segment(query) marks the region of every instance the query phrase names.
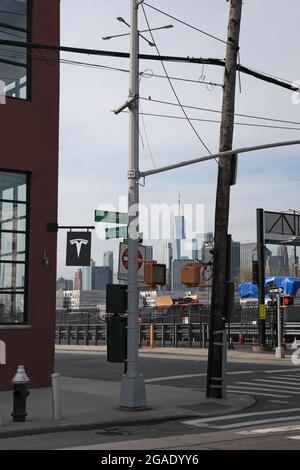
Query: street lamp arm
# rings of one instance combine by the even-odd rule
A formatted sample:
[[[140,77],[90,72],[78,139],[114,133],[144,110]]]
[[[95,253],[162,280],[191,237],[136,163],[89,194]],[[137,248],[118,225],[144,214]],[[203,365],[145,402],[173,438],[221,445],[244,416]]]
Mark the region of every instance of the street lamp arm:
[[[166,166],[150,170],[140,172],[139,174],[140,178],[144,178],[151,175],[191,165],[218,158],[230,157],[234,155],[265,149],[280,147],[295,145],[300,145],[300,140],[294,140],[292,141],[286,141],[274,143],[270,143],[266,144],[240,148],[205,156],[196,158],[191,160],[186,160],[181,162]]]

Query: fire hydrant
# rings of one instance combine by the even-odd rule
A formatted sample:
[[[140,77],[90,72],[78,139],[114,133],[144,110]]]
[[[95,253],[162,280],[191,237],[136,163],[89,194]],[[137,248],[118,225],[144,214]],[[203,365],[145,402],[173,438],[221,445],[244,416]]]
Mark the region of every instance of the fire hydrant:
[[[19,365],[16,373],[12,381],[14,385],[13,398],[13,411],[11,414],[14,422],[25,422],[27,414],[26,409],[26,400],[30,393],[27,389],[27,383],[30,381],[26,373],[23,365]]]

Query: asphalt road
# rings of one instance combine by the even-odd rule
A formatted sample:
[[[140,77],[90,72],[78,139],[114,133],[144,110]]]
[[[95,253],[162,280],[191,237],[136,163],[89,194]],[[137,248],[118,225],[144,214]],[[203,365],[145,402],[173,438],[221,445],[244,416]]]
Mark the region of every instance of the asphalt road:
[[[253,395],[257,401],[254,406],[231,415],[210,417],[184,421],[180,420],[163,422],[158,424],[110,427],[88,431],[78,431],[28,436],[0,440],[0,449],[54,449],[79,448],[104,450],[111,449],[176,449],[201,450],[230,449],[234,450],[249,449],[300,449],[300,368],[292,365],[231,362],[228,365],[228,391]],[[193,358],[148,356],[140,358],[140,368],[147,382],[152,384],[191,388],[201,390],[205,389],[206,373],[206,361]],[[114,381],[120,381],[123,365],[106,363],[106,354],[96,353],[56,353],[56,370],[64,376]]]

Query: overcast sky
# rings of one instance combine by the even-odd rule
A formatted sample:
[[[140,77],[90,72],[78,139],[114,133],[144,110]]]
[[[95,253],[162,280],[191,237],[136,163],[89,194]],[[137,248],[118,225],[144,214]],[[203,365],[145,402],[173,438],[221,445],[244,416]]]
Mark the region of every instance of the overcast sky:
[[[92,225],[95,209],[104,203],[118,204],[118,198],[127,194],[128,141],[128,113],[116,116],[110,111],[127,100],[129,83],[128,73],[61,64],[61,79],[59,224]],[[300,209],[299,160],[299,147],[290,147],[248,154],[240,157],[237,184],[231,189],[230,230],[234,239],[242,242],[255,240],[255,208],[261,207],[267,210],[283,211],[289,209]],[[291,81],[300,80],[300,67],[298,57],[300,6],[299,0],[244,0],[240,44],[241,64]],[[130,22],[130,0],[61,0],[61,45],[129,52],[129,37],[103,41],[101,37],[129,32],[128,27],[115,19],[120,16]],[[205,204],[205,231],[213,230],[217,171],[217,164],[212,161],[148,178],[140,193],[141,203],[175,203],[180,189],[183,204]],[[186,121],[145,116],[144,122],[154,161],[157,166],[205,155],[206,152]],[[172,24],[174,28],[153,33],[160,52],[165,55],[225,58],[225,44],[189,28],[145,6],[151,28]],[[235,112],[300,122],[300,106],[292,103],[292,92],[241,74],[242,93],[237,89]],[[225,40],[227,32],[228,2],[224,0],[148,0],[150,4],[182,20]],[[207,85],[173,80],[173,84],[183,104],[221,110],[222,88],[207,89]],[[299,130],[236,126],[234,140],[235,147],[300,138],[300,123]],[[169,75],[198,81],[203,74],[208,82],[223,83],[223,69],[219,67],[172,63],[165,63]],[[140,95],[160,100],[176,102],[167,79],[142,77]],[[218,150],[219,124],[194,121],[194,125],[210,150],[214,152]],[[63,53],[62,58],[128,69],[129,59],[86,56]],[[110,248],[117,254],[118,242],[98,240],[94,232],[93,243],[93,258],[101,265],[103,252]],[[156,113],[183,116],[179,108],[142,101],[142,110],[147,113]],[[59,233],[58,274],[72,278],[74,269],[65,267],[65,233]],[[148,149],[141,144],[140,165],[142,169],[154,168]],[[156,74],[164,74],[160,62],[140,61],[140,70],[150,69]],[[190,117],[219,120],[219,115],[201,111],[187,110]],[[269,125],[273,123],[238,117],[235,121]],[[156,51],[141,39],[141,52],[151,54]],[[160,244],[154,243],[154,258],[161,259]],[[143,13],[140,8],[140,29],[147,29]],[[144,126],[141,121],[141,135],[146,143]]]

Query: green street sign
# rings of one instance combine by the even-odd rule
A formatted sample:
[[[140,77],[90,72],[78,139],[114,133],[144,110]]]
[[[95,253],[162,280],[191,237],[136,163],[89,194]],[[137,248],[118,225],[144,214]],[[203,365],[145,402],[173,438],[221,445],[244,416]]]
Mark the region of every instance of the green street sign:
[[[121,238],[126,239],[128,238],[128,227],[126,226],[122,227],[117,227],[109,228],[105,229],[105,238],[106,240],[109,239]]]
[[[128,214],[126,213],[97,210],[95,212],[95,222],[110,223],[123,224],[127,225],[128,223]]]

